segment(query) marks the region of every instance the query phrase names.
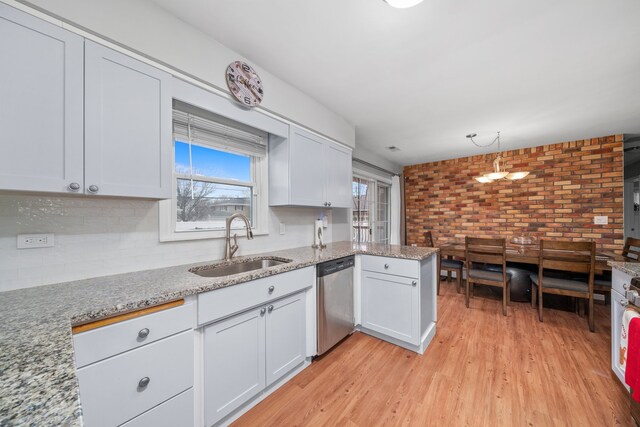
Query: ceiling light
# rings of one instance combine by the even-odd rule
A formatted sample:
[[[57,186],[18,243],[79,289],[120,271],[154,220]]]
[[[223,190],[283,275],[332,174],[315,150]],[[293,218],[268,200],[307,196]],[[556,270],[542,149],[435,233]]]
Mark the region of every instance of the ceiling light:
[[[497,132],[497,136],[491,143],[484,145],[478,144],[473,138],[477,136],[477,133],[472,133],[465,136],[472,141],[475,146],[482,147],[487,147],[493,145],[497,140],[498,146],[498,153],[493,163],[493,171],[480,176],[474,177],[475,180],[481,183],[490,183],[496,180],[504,179],[513,180],[518,180],[528,176],[530,172],[526,171],[510,172],[504,170],[504,162],[500,152],[500,132]]]
[[[398,8],[407,8],[412,7],[422,2],[424,0],[384,0],[386,3],[393,7]]]

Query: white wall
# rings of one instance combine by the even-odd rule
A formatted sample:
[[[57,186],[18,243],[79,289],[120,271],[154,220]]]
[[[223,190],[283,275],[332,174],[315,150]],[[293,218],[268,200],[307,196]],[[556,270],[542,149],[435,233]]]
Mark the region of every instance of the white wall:
[[[0,291],[167,266],[221,259],[224,255],[224,239],[159,243],[158,201],[107,198],[34,196],[30,195],[0,195]],[[313,222],[324,213],[329,218],[329,227],[325,232],[326,241],[349,240],[348,210],[327,210],[311,208],[271,208],[270,213],[270,235],[256,236],[251,242],[240,236],[238,256],[313,244]],[[16,234],[21,233],[46,233],[55,233],[55,247],[16,250]],[[279,235],[279,222],[285,223],[285,235]],[[332,216],[341,217],[340,221],[332,220]]]
[[[153,3],[145,0],[20,0],[20,2],[37,8],[62,20],[81,27],[91,33],[99,35],[203,81],[227,93],[224,72],[228,64],[243,57],[207,35],[187,25]],[[251,58],[246,58],[256,69],[263,80],[265,95],[262,106],[267,110],[351,147],[355,147],[355,130],[354,126],[307,95],[261,68],[259,64],[252,63]]]

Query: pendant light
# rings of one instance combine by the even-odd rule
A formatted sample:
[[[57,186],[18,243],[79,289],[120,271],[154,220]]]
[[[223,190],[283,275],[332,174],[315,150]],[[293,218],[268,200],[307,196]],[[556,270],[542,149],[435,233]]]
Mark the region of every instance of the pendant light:
[[[422,2],[424,0],[384,0],[386,3],[393,7],[398,8],[407,8],[412,7]]]
[[[493,172],[486,173],[480,176],[474,177],[475,180],[481,183],[490,183],[494,181],[503,179],[514,180],[518,180],[524,178],[529,175],[528,171],[509,172],[504,169],[504,161],[500,149],[500,132],[498,131],[495,139],[490,143],[486,145],[481,145],[472,139],[478,135],[474,133],[465,136],[471,140],[473,144],[479,147],[488,147],[497,142],[498,146],[498,153],[493,163]]]

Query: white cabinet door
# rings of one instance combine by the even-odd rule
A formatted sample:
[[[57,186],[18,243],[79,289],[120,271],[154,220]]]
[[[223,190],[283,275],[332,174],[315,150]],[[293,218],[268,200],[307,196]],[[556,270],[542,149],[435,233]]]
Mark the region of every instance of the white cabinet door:
[[[325,196],[325,169],[323,164],[324,148],[324,140],[317,136],[292,126],[290,134],[290,151],[289,155],[290,169],[289,186],[290,184],[290,204],[304,206],[323,206],[326,201]]]
[[[171,198],[171,110],[170,75],[149,65],[90,41],[85,42],[85,192],[89,194],[157,198]]]
[[[351,150],[339,146],[328,141],[325,145],[325,158],[324,162],[326,167],[326,197],[331,207],[346,208],[352,207],[352,182],[353,178],[352,171],[352,157]]]
[[[267,386],[279,379],[305,360],[306,328],[305,293],[303,292],[275,302],[267,306],[266,327],[266,382]]]
[[[237,315],[204,328],[204,391],[205,423],[208,427],[217,422],[247,401],[262,391],[265,387],[265,314],[262,307]]]
[[[385,274],[363,271],[362,276],[362,326],[369,329],[406,342],[417,345],[420,340],[419,327],[420,323],[419,314],[419,280],[415,279]]]
[[[83,181],[83,38],[51,24],[0,3],[0,189],[11,190],[58,192],[68,192],[68,186],[73,183],[78,184],[78,191],[82,191]]]

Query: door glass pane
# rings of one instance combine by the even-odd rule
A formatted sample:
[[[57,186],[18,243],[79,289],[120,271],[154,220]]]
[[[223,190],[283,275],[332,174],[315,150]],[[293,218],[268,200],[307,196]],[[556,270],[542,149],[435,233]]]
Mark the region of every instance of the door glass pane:
[[[192,185],[190,179],[177,179],[176,216],[176,231],[188,231],[210,229],[224,229],[226,218],[236,211],[244,213],[248,218],[252,218],[253,203],[251,187],[247,186],[221,184],[194,180]],[[244,224],[240,221],[234,221],[234,228],[240,228]]]
[[[388,243],[389,239],[390,217],[389,203],[390,187],[384,184],[378,183],[377,187],[376,210],[375,242]]]
[[[372,235],[371,224],[373,209],[373,204],[374,198],[372,192],[375,185],[374,181],[356,177],[354,177],[352,185],[353,213],[353,233],[352,240],[355,242],[370,242]]]

